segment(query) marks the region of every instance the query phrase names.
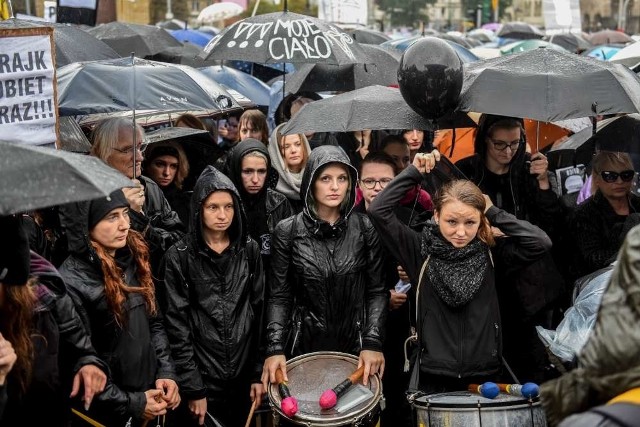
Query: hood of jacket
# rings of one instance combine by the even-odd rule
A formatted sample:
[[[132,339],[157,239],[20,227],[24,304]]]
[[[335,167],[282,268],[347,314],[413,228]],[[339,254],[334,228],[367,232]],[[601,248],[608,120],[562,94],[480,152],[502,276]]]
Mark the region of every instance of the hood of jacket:
[[[269,152],[267,148],[262,142],[252,138],[249,138],[236,145],[236,146],[228,152],[227,163],[228,176],[235,186],[241,196],[242,200],[245,200],[245,197],[258,198],[263,197],[266,193],[268,188],[275,189],[279,179],[279,175],[275,168],[271,165],[271,160]],[[242,179],[242,160],[249,152],[258,152],[264,155],[267,159],[267,176],[265,180],[265,184],[260,192],[256,195],[251,195],[245,191]]]
[[[290,172],[287,167],[283,156],[281,152],[279,142],[283,135],[279,132],[285,124],[285,122],[277,127],[271,134],[268,149],[272,165],[276,170],[279,175],[279,180],[276,189],[290,199],[298,200],[300,192],[301,179],[301,175]],[[305,135],[301,134],[302,143],[304,147],[310,155],[312,151]]]
[[[203,171],[195,184],[191,200],[191,208],[190,227],[191,233],[194,233],[197,243],[206,247],[202,233],[202,222],[201,218],[202,204],[210,194],[216,191],[228,191],[232,196],[234,207],[234,216],[231,225],[228,230],[230,238],[231,245],[236,247],[238,242],[246,242],[248,236],[244,226],[246,219],[243,207],[239,193],[232,181],[224,174],[212,166],[207,166]]]
[[[90,242],[89,227],[88,229],[90,202],[88,201],[65,204],[59,207],[60,223],[66,235],[68,249],[69,253],[91,262],[97,262],[98,258],[96,253]]]
[[[300,197],[304,204],[304,215],[316,223],[321,220],[315,216],[312,209],[309,209],[309,202],[311,199],[312,186],[319,172],[327,165],[333,163],[338,163],[345,166],[350,176],[350,184],[347,193],[348,200],[347,209],[341,212],[341,221],[345,220],[352,211],[355,204],[356,194],[355,190],[358,179],[358,175],[357,171],[351,164],[347,155],[340,147],[332,146],[320,146],[312,151],[303,174],[300,192]]]

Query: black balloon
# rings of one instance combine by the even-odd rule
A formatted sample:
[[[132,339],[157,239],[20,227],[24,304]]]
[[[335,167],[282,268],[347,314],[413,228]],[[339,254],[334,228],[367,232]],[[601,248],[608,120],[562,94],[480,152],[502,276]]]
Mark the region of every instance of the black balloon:
[[[411,45],[404,53],[399,64],[398,75],[399,88],[404,99],[413,110],[427,119],[436,120],[454,111],[457,105],[463,82],[463,70],[462,63],[454,49],[443,40],[433,37],[424,37]]]

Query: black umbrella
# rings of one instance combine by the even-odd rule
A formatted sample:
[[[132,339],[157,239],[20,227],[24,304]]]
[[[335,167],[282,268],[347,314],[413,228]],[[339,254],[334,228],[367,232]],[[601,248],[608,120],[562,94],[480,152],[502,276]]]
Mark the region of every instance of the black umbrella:
[[[549,49],[535,49],[528,51],[464,65],[465,76],[458,109],[462,111],[471,111],[528,118],[546,122],[575,118],[593,116],[597,114],[631,113],[640,111],[640,79],[632,71],[622,65]]]
[[[497,34],[498,37],[514,39],[541,39],[545,34],[537,27],[527,23],[515,21],[516,22],[510,22],[503,24],[501,28]]]
[[[0,22],[0,29],[26,28],[53,27],[53,35],[56,52],[56,67],[60,67],[75,62],[95,60],[114,59],[121,56],[109,46],[92,35],[75,26],[67,24],[56,24],[45,22],[37,22],[12,18]]]
[[[576,150],[576,161],[580,163],[588,164],[595,153],[599,150],[629,153],[633,159],[636,170],[640,170],[640,115],[636,114],[612,118],[580,146]]]
[[[575,53],[579,53],[585,50],[589,49],[594,46],[587,40],[580,35],[573,33],[562,33],[560,34],[556,34],[544,37],[544,40],[553,43],[562,47],[571,52]]]
[[[374,30],[365,28],[357,28],[346,31],[350,36],[360,44],[367,44],[378,45],[386,41],[390,40],[390,37],[383,33],[379,31]]]
[[[611,30],[603,30],[596,32],[589,35],[589,40],[593,45],[597,45],[615,43],[630,43],[634,41],[632,38],[623,32]]]
[[[363,63],[368,61],[360,45],[348,34],[333,24],[308,16],[285,11],[254,16],[237,22],[225,29],[206,46],[204,59],[240,60],[261,63],[308,63],[321,62],[329,64]]]
[[[87,137],[73,117],[59,117],[59,148],[63,150],[77,153],[88,154],[91,149],[91,144]]]
[[[119,22],[111,22],[106,24],[102,24],[96,27],[89,29],[88,32],[112,47],[121,56],[129,56],[132,52],[138,57],[142,58],[147,56],[154,55],[170,47],[178,47],[182,44],[172,36],[165,30],[156,26]]]
[[[216,66],[205,67],[200,69],[201,72],[211,78],[218,83],[228,88],[235,90],[252,101],[259,106],[269,106],[270,98],[270,87],[266,84],[252,75],[228,66],[214,65]]]
[[[202,47],[189,42],[184,42],[181,46],[177,46],[170,47],[154,55],[146,57],[146,59],[156,61],[190,66],[195,68],[202,67],[209,65],[213,65],[214,61],[204,61],[197,56],[203,52]]]
[[[362,48],[371,60],[369,64],[357,64],[335,65],[320,63],[300,65],[294,73],[286,78],[285,92],[292,93],[303,91],[321,92],[326,91],[348,91],[374,85],[389,86],[398,84],[397,73],[400,58],[402,53],[395,49],[382,47],[374,45],[363,45]]]
[[[99,158],[59,150],[0,142],[0,200],[0,215],[6,215],[54,206],[65,203],[98,198],[107,196],[116,189],[133,186],[132,182],[119,172],[108,166]]]
[[[283,134],[318,132],[341,132],[356,131],[366,129],[376,130],[385,129],[429,129],[433,126],[430,121],[419,115],[408,106],[397,88],[378,86],[371,86],[312,102],[304,106],[282,129]],[[459,114],[454,117],[443,118],[439,123],[440,127],[472,127],[476,124],[465,114]]]
[[[57,72],[59,110],[61,115],[76,115],[117,112],[136,110],[182,111],[187,110],[206,110],[214,112],[240,107],[231,95],[219,85],[195,69],[185,66],[151,61],[134,58],[133,65],[131,57],[113,60],[78,63],[63,67]]]

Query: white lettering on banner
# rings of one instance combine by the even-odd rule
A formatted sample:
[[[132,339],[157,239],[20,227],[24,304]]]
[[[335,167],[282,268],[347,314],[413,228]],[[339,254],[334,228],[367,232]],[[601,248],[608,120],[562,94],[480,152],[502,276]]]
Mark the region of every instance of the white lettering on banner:
[[[3,141],[34,145],[48,144],[56,141],[56,104],[54,96],[54,69],[51,48],[51,35],[39,35],[17,36],[13,34],[3,37],[0,31],[0,82],[0,130]]]

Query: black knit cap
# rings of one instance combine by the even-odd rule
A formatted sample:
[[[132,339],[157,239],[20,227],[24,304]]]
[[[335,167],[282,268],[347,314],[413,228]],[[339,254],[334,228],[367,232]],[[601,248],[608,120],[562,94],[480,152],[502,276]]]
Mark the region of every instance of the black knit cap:
[[[23,227],[21,215],[0,216],[0,235],[2,235],[2,243],[0,246],[0,283],[13,286],[25,285],[29,277],[30,271],[30,251],[28,237]]]
[[[93,200],[90,204],[88,218],[88,228],[90,230],[110,212],[116,208],[129,207],[129,204],[122,190],[116,190],[107,197]]]

